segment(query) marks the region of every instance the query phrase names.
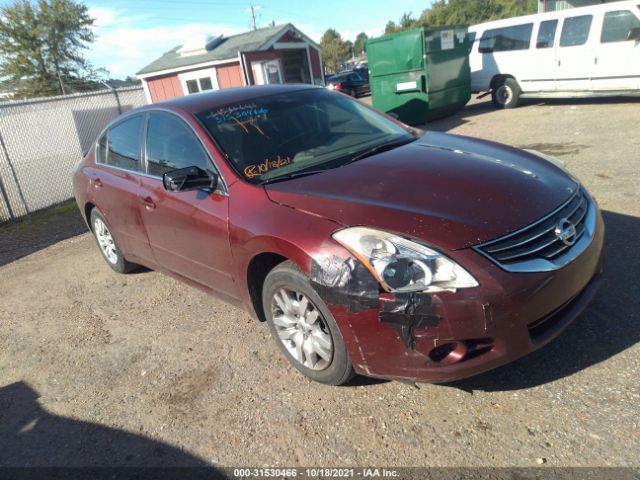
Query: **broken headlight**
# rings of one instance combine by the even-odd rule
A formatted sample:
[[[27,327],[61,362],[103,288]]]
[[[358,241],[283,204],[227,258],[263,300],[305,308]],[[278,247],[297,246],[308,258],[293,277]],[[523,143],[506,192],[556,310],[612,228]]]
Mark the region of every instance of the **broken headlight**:
[[[332,237],[346,248],[361,261],[388,292],[412,292],[423,291],[432,292],[479,286],[478,282],[464,269],[446,256],[425,246],[390,233],[366,227],[352,227],[334,233]]]

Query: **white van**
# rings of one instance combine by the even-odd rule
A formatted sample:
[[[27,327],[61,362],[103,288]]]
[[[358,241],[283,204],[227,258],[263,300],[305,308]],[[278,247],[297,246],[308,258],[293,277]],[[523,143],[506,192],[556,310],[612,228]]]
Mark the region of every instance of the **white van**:
[[[519,17],[480,24],[469,28],[472,49],[470,55],[472,92],[491,92],[494,104],[499,108],[511,108],[517,105],[520,97],[578,97],[640,94],[640,0],[617,2]]]

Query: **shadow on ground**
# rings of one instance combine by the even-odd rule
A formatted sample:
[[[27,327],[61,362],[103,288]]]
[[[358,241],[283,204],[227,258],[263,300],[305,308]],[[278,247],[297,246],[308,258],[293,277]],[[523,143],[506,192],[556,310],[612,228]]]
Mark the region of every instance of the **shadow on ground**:
[[[638,306],[638,293],[640,289],[640,253],[634,240],[640,238],[640,218],[606,211],[603,215],[606,228],[606,256],[605,275],[599,290],[591,304],[575,322],[555,340],[547,346],[511,364],[472,378],[448,384],[464,390],[500,391],[530,388],[560,379],[607,360],[640,342],[640,310]]]
[[[64,476],[91,478],[100,473],[116,474],[111,478],[122,478],[122,472],[129,474],[140,468],[146,473],[160,473],[168,468],[181,475],[177,478],[193,478],[195,472],[197,478],[226,478],[222,473],[207,465],[205,461],[167,444],[138,435],[92,423],[54,415],[42,408],[38,402],[38,393],[26,383],[19,382],[0,388],[0,466],[4,471],[8,467],[20,468],[31,467],[55,467],[66,468]],[[79,467],[90,468],[99,467],[106,470],[86,471]],[[166,478],[162,475],[153,476],[157,478]],[[40,473],[47,474],[43,469]]]
[[[70,201],[59,205],[36,212],[17,221],[0,224],[0,266],[7,264],[66,239],[87,232],[88,229],[74,201]]]

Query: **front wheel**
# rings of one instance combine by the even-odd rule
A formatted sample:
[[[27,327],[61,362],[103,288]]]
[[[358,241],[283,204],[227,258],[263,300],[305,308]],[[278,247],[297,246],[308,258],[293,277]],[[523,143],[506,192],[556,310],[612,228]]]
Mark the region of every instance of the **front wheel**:
[[[495,107],[503,109],[514,108],[518,105],[521,92],[518,84],[516,80],[512,78],[506,78],[499,81],[494,87],[492,93],[492,100]]]
[[[331,385],[340,385],[349,381],[355,374],[345,347],[341,333],[333,317],[320,297],[311,286],[306,276],[293,262],[288,261],[279,265],[268,274],[265,280],[262,297],[265,316],[272,335],[278,346],[290,362],[301,372],[312,380]]]

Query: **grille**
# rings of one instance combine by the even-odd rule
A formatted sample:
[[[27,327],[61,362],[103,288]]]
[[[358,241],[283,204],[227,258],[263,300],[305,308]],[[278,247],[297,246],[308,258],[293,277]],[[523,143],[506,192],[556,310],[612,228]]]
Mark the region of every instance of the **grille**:
[[[580,187],[569,200],[556,211],[537,222],[511,234],[478,246],[480,251],[499,264],[507,266],[529,261],[543,259],[552,261],[561,257],[571,249],[585,233],[586,228],[585,223],[589,207],[589,203],[586,193]],[[564,218],[575,226],[575,236],[571,245],[564,243],[556,233],[556,228]]]

